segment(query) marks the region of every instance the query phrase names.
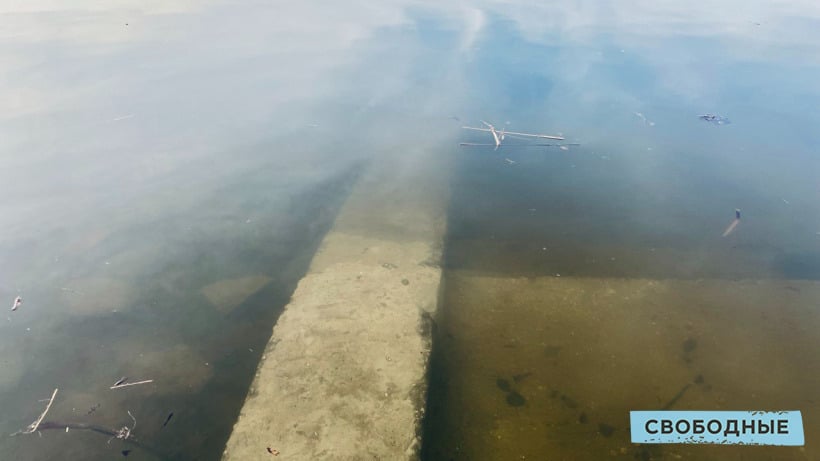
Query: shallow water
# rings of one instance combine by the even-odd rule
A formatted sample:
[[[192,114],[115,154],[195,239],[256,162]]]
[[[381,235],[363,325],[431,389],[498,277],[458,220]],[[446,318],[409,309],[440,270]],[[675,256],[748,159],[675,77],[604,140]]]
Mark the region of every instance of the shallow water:
[[[111,430],[132,425],[128,410],[138,422],[133,436],[154,450],[159,459],[217,459],[277,317],[304,271],[356,174],[354,169],[337,178],[332,178],[299,192],[292,190],[270,198],[268,182],[283,179],[268,172],[242,174],[242,182],[208,195],[185,214],[163,216],[150,223],[132,222],[115,230],[92,224],[90,231],[106,234],[77,252],[58,237],[49,248],[55,259],[46,278],[17,278],[25,303],[3,322],[3,404],[7,411],[1,430],[10,434],[34,421],[44,404],[37,401],[59,387],[58,397],[45,420],[96,425]],[[103,434],[59,430],[41,437],[21,435],[3,442],[4,459],[109,459],[121,450],[132,449],[139,459],[154,459],[143,448],[116,441],[109,443]],[[151,378],[154,383],[113,390],[108,389],[122,376],[133,382]],[[162,424],[171,412],[173,416],[166,426]]]
[[[820,436],[816,401],[820,366],[814,352],[820,345],[817,310],[820,251],[817,172],[820,137],[808,126],[818,118],[806,101],[819,102],[817,47],[792,36],[788,28],[819,23],[816,8],[803,4],[775,12],[755,6],[723,19],[663,3],[618,5],[600,2],[586,6],[522,6],[512,21],[503,11],[487,18],[489,29],[475,45],[480,51],[471,64],[504,95],[496,107],[496,125],[510,119],[509,129],[559,132],[580,146],[567,149],[522,147],[513,139],[497,151],[476,149],[460,152],[453,174],[444,277],[426,421],[423,459],[814,459],[820,455],[810,443]],[[631,445],[628,411],[653,409],[700,410],[802,410],[807,444],[800,448]],[[712,111],[728,117],[732,123],[716,125],[697,118]],[[743,216],[732,234],[721,235],[741,208]]]
[[[529,458],[599,459],[603,456],[794,459],[818,457],[812,450],[635,447],[627,444],[625,419],[630,408],[803,409],[808,441],[818,432],[814,406],[817,282],[820,278],[817,133],[820,122],[820,10],[810,1],[705,4],[664,2],[425,2],[300,2],[286,7],[262,2],[107,2],[84,0],[69,6],[42,1],[0,6],[0,99],[5,109],[0,116],[0,300],[23,296],[23,305],[0,325],[0,433],[18,431],[35,419],[53,388],[61,389],[48,417],[117,429],[138,419],[135,437],[154,451],[134,446],[130,457],[183,459],[218,459],[271,329],[353,182],[374,155],[397,154],[396,170],[416,161],[415,152],[432,149],[453,160],[452,179],[444,280],[425,452],[430,459],[505,459],[513,451]],[[97,433],[74,430],[0,439],[0,459],[110,459],[128,446]],[[459,130],[482,119],[519,131],[560,133],[581,146],[532,148],[460,149],[457,141],[488,142],[482,135]],[[414,234],[414,228],[371,228],[355,214],[344,227],[364,233]],[[122,376],[156,383],[111,391],[107,388]],[[744,213],[736,231],[721,238],[737,207]],[[733,123],[716,125],[697,118],[707,112],[726,117]],[[361,214],[381,212],[361,205]]]
[[[0,6],[0,53],[3,63],[0,96],[6,109],[0,117],[0,166],[6,179],[0,185],[0,300],[24,299],[20,309],[4,313],[0,327],[0,459],[117,459],[130,449],[129,459],[219,459],[274,324],[372,152],[385,147],[368,135],[345,143],[339,135],[372,122],[371,115],[348,113],[356,81],[339,82],[333,98],[314,94],[309,79],[292,77],[258,44],[269,37],[242,30],[254,19],[277,16],[273,9],[251,4],[238,11],[216,3],[194,5],[183,2],[126,2],[115,5],[91,0],[66,5],[37,2]],[[133,428],[132,440],[120,441],[98,432],[61,428],[8,438],[37,419],[55,388],[60,389],[45,421],[92,425],[105,431]],[[356,74],[355,66],[346,67],[332,51],[338,77]],[[122,376],[132,382],[151,379],[153,383],[110,390]]]
[[[817,388],[820,378],[820,362],[814,352],[820,344],[815,332],[820,325],[820,316],[815,307],[820,285],[814,281],[752,281],[574,277],[508,277],[481,275],[467,271],[450,271],[443,299],[446,307],[439,327],[430,412],[437,417],[428,425],[427,459],[813,459],[816,455],[811,446],[783,448],[630,444],[629,410],[671,409],[676,410],[801,409],[807,441],[819,435]]]

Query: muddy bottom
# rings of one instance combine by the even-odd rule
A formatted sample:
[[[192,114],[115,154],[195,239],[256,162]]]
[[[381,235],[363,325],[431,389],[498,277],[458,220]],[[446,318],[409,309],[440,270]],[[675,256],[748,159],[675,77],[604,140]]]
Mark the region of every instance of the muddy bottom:
[[[436,338],[423,455],[426,460],[567,459],[701,459],[741,460],[761,459],[800,460],[820,457],[817,447],[753,447],[731,446],[635,445],[630,443],[629,410],[802,410],[807,442],[820,437],[817,391],[820,380],[820,359],[818,355],[820,319],[814,302],[820,294],[820,283],[801,281],[662,280],[637,279],[550,277],[512,278],[481,276],[465,271],[447,272]]]

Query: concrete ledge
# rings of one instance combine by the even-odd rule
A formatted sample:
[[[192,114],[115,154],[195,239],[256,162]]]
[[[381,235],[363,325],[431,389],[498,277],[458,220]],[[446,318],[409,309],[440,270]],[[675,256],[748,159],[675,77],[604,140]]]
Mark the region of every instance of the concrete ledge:
[[[306,276],[301,280],[287,308],[278,321],[247,398],[224,453],[223,460],[270,460],[269,448],[279,451],[285,460],[347,459],[414,459],[418,457],[420,426],[426,395],[426,379],[431,337],[425,321],[436,308],[441,273],[438,263],[444,230],[445,199],[442,187],[429,187],[429,181],[443,187],[420,166],[397,168],[395,164],[382,163],[371,168],[343,207],[335,227],[326,237]],[[428,187],[417,187],[422,176],[428,183]]]

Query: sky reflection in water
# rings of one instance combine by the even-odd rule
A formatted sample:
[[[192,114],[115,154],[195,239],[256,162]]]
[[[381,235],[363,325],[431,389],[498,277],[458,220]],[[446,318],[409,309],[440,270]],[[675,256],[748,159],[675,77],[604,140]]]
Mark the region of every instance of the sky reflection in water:
[[[719,235],[739,206],[750,224],[737,233],[752,254],[765,246],[760,272],[697,262],[687,274],[820,277],[817,134],[820,117],[820,6],[812,1],[695,3],[663,2],[462,2],[446,5],[424,1],[271,4],[265,3],[121,1],[116,8],[100,1],[60,2],[46,0],[0,5],[0,167],[6,176],[0,187],[0,300],[22,294],[25,304],[2,326],[0,396],[7,415],[0,428],[10,433],[31,422],[38,402],[55,387],[64,388],[54,415],[120,426],[127,408],[145,407],[139,421],[163,420],[170,406],[208,407],[216,396],[233,402],[212,410],[176,411],[179,426],[170,436],[146,427],[143,437],[166,451],[216,460],[257,358],[235,359],[249,330],[261,346],[275,314],[255,322],[268,305],[282,305],[339,205],[333,191],[344,191],[364,159],[421,140],[457,158],[451,241],[499,238],[525,249],[573,232],[566,245],[632,249],[656,245],[705,252],[702,235]],[[476,123],[481,118],[522,131],[559,132],[583,146],[570,152],[458,151],[461,123]],[[44,453],[69,453],[85,459],[110,456],[110,448],[92,436],[43,442],[8,439],[0,445],[0,458],[42,459]],[[96,390],[132,372],[167,373],[174,386],[101,398]],[[485,181],[501,193],[471,209],[459,208],[458,189],[466,181]],[[232,330],[223,336],[218,328],[227,318],[211,302],[214,286],[234,289],[246,302],[227,317]],[[546,270],[494,256],[460,261],[466,267],[511,273]],[[635,262],[634,273],[675,273],[664,265]],[[730,117],[732,125],[715,126],[696,119],[705,112]],[[551,207],[553,215],[530,222],[514,213]],[[440,120],[440,132],[417,132],[411,120]],[[98,420],[84,413],[103,398]],[[516,158],[519,170],[505,171],[504,157]],[[582,264],[569,272],[589,273],[591,266]],[[578,258],[572,251],[558,266]]]

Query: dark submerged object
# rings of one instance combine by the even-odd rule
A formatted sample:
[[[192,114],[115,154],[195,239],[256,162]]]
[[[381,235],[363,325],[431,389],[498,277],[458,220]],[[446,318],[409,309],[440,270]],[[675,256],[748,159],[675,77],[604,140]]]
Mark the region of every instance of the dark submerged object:
[[[525,379],[532,375],[532,372],[526,372],[524,373],[518,374],[513,376],[513,380],[515,383],[519,383]]]
[[[736,218],[737,219],[739,220],[741,218],[741,214],[740,209],[737,209],[735,210]]]
[[[507,396],[506,401],[510,406],[519,407],[525,405],[526,399],[522,395],[515,391],[510,391]]]
[[[664,411],[668,410],[679,401],[690,387],[692,383],[686,383],[682,388],[662,409]]]
[[[598,428],[599,432],[605,437],[609,437],[614,433],[615,429],[615,427],[609,425],[604,423],[599,423]]]
[[[499,389],[505,392],[509,392],[512,390],[511,385],[509,381],[503,378],[499,378],[496,380],[496,384]]]
[[[730,124],[731,123],[729,119],[725,117],[715,114],[708,113],[708,114],[701,115],[698,117],[702,120],[712,123],[716,125]]]
[[[162,426],[163,427],[165,427],[167,425],[174,415],[174,414],[172,411],[167,417],[164,422]]]

